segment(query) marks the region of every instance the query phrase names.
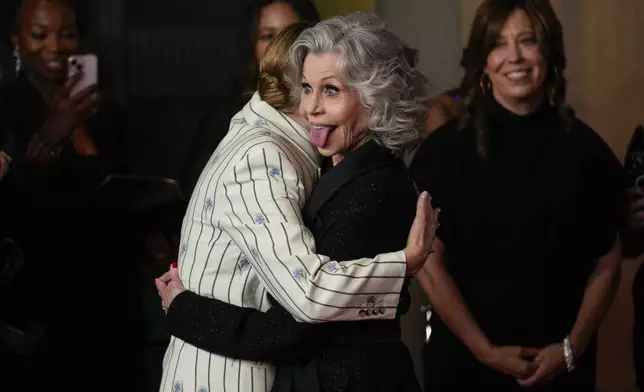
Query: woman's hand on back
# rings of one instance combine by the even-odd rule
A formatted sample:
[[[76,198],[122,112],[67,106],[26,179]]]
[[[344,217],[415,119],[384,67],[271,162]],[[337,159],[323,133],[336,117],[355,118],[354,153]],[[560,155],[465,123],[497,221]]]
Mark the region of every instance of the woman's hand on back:
[[[440,209],[433,209],[431,202],[431,198],[428,192],[422,192],[418,199],[416,216],[414,220],[408,237],[407,246],[404,251],[406,258],[407,268],[406,273],[408,277],[416,274],[424,264],[428,257],[432,252],[436,231],[439,226],[438,220]]]

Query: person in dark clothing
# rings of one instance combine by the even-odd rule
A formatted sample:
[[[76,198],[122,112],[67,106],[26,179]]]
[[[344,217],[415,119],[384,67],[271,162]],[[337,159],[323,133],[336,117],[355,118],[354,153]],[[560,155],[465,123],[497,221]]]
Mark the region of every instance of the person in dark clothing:
[[[108,174],[126,172],[126,156],[124,146],[124,118],[119,110],[101,99],[97,86],[90,86],[76,93],[71,93],[80,76],[68,78],[67,62],[77,52],[83,25],[79,5],[72,1],[56,0],[26,0],[16,2],[10,36],[18,71],[16,79],[0,89],[0,125],[3,142],[1,148],[11,159],[10,170],[0,184],[0,238],[9,238],[24,252],[25,264],[14,278],[8,295],[2,295],[2,322],[20,330],[34,323],[44,328],[44,338],[27,362],[11,361],[12,365],[20,368],[11,373],[17,384],[16,390],[41,390],[50,388],[52,380],[65,379],[65,390],[102,390],[116,387],[98,381],[114,369],[113,357],[126,348],[135,352],[142,343],[139,338],[138,299],[136,264],[129,259],[130,250],[120,233],[125,232],[124,214],[110,206],[92,203],[92,196]],[[96,288],[110,281],[108,272],[115,260],[124,261],[121,295],[106,294]],[[135,354],[122,359],[119,368],[126,377],[138,378]]]
[[[565,63],[562,27],[548,1],[529,0],[485,1],[477,9],[463,61],[465,73],[461,88],[463,109],[458,117],[432,133],[417,152],[409,169],[420,190],[429,190],[441,211],[441,225],[433,254],[417,276],[435,312],[430,321],[432,332],[425,351],[425,389],[429,391],[523,391],[528,386],[540,391],[595,391],[596,331],[613,299],[619,281],[621,256],[618,236],[625,196],[621,165],[605,142],[565,106]]]
[[[644,390],[644,306],[644,268],[640,266],[635,278],[632,291],[634,310],[634,331],[633,338],[634,360],[636,378],[637,386],[640,391]]]
[[[189,196],[192,192],[199,175],[223,136],[219,131],[238,110],[242,108],[257,89],[260,61],[267,47],[279,33],[289,26],[298,23],[305,23],[311,26],[319,22],[320,18],[314,2],[310,0],[252,0],[245,11],[245,20],[249,21],[247,38],[250,44],[246,50],[247,54],[247,65],[238,90],[233,92],[227,102],[219,102],[203,116],[196,133],[189,148],[189,158],[186,162],[181,175],[183,192]]]
[[[253,0],[250,4],[246,12],[250,21],[250,38],[252,41],[253,54],[249,71],[248,79],[249,92],[255,91],[257,84],[257,78],[259,74],[259,65],[268,45],[274,40],[276,36],[288,26],[300,22],[309,24],[312,26],[320,21],[320,16],[314,2],[310,0]]]
[[[634,186],[632,179],[630,177],[627,184],[628,188],[628,207],[625,222],[621,233],[623,253],[626,258],[637,258],[643,253],[644,247],[644,190],[639,186]],[[633,309],[634,313],[633,342],[633,356],[637,386],[640,391],[644,390],[644,268],[641,264],[637,271],[632,288]]]
[[[403,246],[414,217],[414,202],[417,192],[398,154],[414,145],[426,122],[427,81],[415,68],[415,53],[384,27],[379,19],[369,14],[354,14],[325,21],[301,34],[291,50],[302,85],[300,108],[310,124],[334,124],[333,130],[318,126],[310,131],[309,138],[323,156],[331,156],[333,164],[317,183],[303,210],[304,223],[312,231],[317,251],[339,260],[371,257],[381,252],[390,252]],[[396,319],[350,322],[328,322],[317,325],[298,322],[276,300],[268,312],[233,306],[217,299],[205,298],[185,290],[169,301],[168,318],[171,333],[192,345],[229,357],[269,362],[279,366],[272,391],[420,391],[410,354],[401,340],[399,318],[409,307],[408,281],[403,286]],[[361,319],[384,313],[383,305],[374,292],[364,307],[354,310]],[[181,290],[176,268],[161,280]],[[373,57],[350,57],[348,48],[357,48]],[[366,111],[363,99],[378,103],[376,108]],[[351,287],[342,287],[332,295],[345,296]],[[338,66],[344,59],[348,62],[345,75]],[[364,275],[364,279],[378,281],[384,277]],[[166,305],[166,287],[158,284]],[[381,68],[372,65],[384,63],[385,58],[389,66]]]

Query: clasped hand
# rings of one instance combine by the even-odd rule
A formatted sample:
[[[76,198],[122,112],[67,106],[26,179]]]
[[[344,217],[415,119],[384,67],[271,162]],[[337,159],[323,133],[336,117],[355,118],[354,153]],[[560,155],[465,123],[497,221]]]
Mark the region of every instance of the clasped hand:
[[[176,263],[173,263],[169,270],[159,278],[155,279],[155,284],[157,288],[159,296],[160,296],[163,310],[167,312],[171,304],[175,297],[185,290],[185,289],[179,276]]]
[[[558,375],[566,370],[566,366],[563,345],[558,343],[539,349],[514,346],[503,346],[494,348],[490,359],[486,360],[486,364],[492,368],[505,374],[515,377],[520,386],[527,387],[532,387],[546,383]]]

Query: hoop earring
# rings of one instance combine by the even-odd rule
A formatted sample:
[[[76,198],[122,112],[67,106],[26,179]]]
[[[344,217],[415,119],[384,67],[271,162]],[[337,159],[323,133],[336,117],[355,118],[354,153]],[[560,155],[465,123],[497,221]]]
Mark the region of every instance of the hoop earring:
[[[484,72],[481,76],[480,81],[480,85],[481,91],[483,95],[487,94],[491,86],[491,82],[490,82],[489,78],[487,78],[485,73]]]
[[[20,56],[19,51],[17,46],[14,47],[13,55],[15,62],[15,73],[17,76],[20,72],[22,68],[22,62]]]

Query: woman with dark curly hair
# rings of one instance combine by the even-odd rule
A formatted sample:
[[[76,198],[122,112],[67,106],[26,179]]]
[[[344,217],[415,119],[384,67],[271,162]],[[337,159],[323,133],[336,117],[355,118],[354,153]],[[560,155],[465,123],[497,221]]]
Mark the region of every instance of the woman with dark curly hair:
[[[418,277],[436,313],[431,319],[432,333],[426,352],[425,375],[427,391],[520,391],[537,385],[539,391],[594,391],[596,354],[595,333],[614,296],[620,272],[621,253],[617,234],[623,209],[624,189],[620,164],[604,141],[565,104],[565,60],[562,27],[548,0],[486,0],[477,10],[463,60],[465,75],[461,86],[462,110],[457,118],[435,131],[420,148],[411,166],[412,176],[422,190],[429,190],[441,211],[441,225],[433,254]]]

